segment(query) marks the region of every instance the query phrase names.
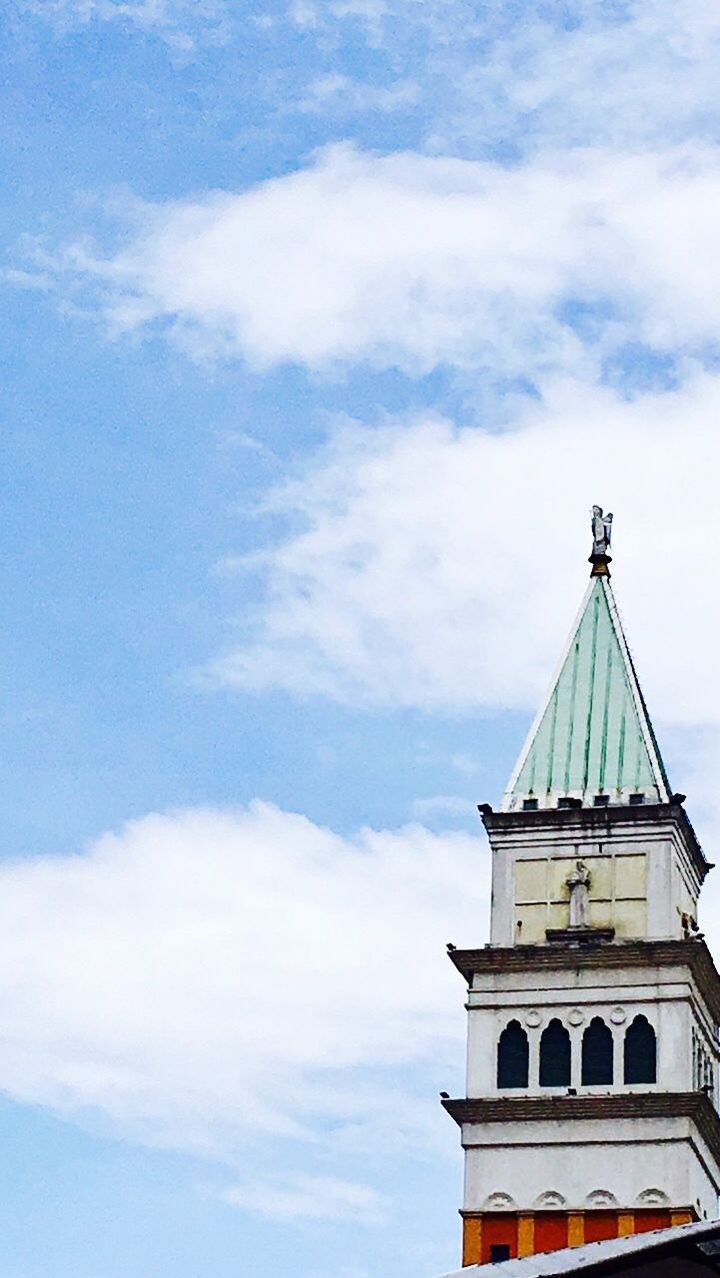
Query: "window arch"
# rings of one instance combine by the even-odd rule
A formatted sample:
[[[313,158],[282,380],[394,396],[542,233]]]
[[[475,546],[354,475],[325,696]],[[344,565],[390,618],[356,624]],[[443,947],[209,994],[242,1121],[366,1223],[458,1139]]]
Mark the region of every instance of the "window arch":
[[[525,1031],[517,1020],[511,1020],[503,1030],[498,1040],[497,1063],[497,1088],[527,1088],[529,1075],[529,1046],[528,1037]]]
[[[559,1191],[548,1190],[541,1193],[534,1201],[533,1206],[539,1209],[561,1209],[567,1207],[567,1200]]]
[[[571,1045],[569,1032],[559,1019],[554,1018],[543,1031],[540,1041],[540,1061],[539,1076],[540,1086],[551,1087],[569,1086],[571,1081]]]
[[[584,1032],[582,1042],[581,1084],[590,1086],[611,1085],[613,1081],[613,1034],[601,1017],[594,1017]]]
[[[645,1015],[637,1015],[626,1031],[624,1046],[624,1083],[629,1084],[657,1083],[657,1048],[655,1032]]]
[[[640,1193],[637,1198],[637,1204],[641,1206],[668,1206],[670,1201],[666,1193],[658,1188],[648,1188]]]
[[[485,1200],[482,1205],[482,1210],[496,1212],[500,1211],[517,1210],[517,1205],[512,1196],[505,1192],[501,1191],[494,1191]]]
[[[608,1208],[619,1206],[616,1196],[610,1190],[598,1189],[590,1192],[585,1199],[585,1203],[588,1207],[601,1208]]]

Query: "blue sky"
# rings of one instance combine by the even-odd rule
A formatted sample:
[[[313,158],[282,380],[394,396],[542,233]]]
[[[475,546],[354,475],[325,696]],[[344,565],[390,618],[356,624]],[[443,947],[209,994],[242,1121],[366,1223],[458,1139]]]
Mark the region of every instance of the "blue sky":
[[[458,1264],[459,1149],[436,1093],[463,1089],[463,991],[443,953],[447,940],[480,945],[487,935],[488,864],[473,805],[499,797],[584,589],[591,503],[615,509],[615,586],[673,783],[685,792],[710,856],[718,830],[717,519],[720,293],[720,21],[700,0],[523,4],[453,0],[279,0],[250,9],[219,0],[10,0],[3,13],[0,361],[3,369],[2,727],[0,908],[1,1272],[9,1278],[221,1277],[428,1278]]]

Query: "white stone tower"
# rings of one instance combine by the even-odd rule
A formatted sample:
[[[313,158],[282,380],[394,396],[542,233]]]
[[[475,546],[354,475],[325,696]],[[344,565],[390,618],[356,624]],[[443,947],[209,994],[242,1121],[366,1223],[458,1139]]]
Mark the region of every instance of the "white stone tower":
[[[698,894],[709,867],[683,806],[684,795],[672,795],[608,580],[610,519],[595,507],[591,582],[551,689],[526,741],[499,812],[480,808],[492,851],[491,942],[481,950],[450,950],[451,959],[468,983],[467,1097],[443,1102],[461,1129],[465,1160],[463,1264],[482,1263],[716,1215],[720,1181],[720,1130],[716,1086],[720,1008],[720,979],[696,922]]]

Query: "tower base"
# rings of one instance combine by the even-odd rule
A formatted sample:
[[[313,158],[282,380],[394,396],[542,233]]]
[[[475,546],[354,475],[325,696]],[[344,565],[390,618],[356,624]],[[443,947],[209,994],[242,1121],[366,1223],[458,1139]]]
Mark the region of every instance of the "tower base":
[[[560,1211],[463,1213],[463,1266],[486,1264],[494,1260],[528,1256],[539,1253],[555,1251],[567,1247],[685,1224],[697,1220],[697,1214],[693,1209],[641,1208],[626,1211],[615,1208],[574,1212]]]

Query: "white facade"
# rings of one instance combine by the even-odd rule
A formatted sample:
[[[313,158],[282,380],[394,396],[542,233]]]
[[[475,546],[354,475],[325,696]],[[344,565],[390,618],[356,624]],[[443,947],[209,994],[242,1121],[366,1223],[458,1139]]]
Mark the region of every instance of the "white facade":
[[[583,967],[580,953],[577,968],[475,974],[468,996],[467,1097],[473,1099],[565,1098],[573,1091],[579,1097],[646,1096],[650,1093],[686,1096],[702,1087],[698,1042],[712,1063],[712,1100],[717,1103],[718,1052],[714,1021],[689,967],[683,963],[612,969]],[[687,1115],[654,1117],[513,1120],[506,1116],[499,1122],[470,1122],[462,1127],[467,1160],[463,1210],[583,1209],[616,1206],[626,1209],[664,1205],[690,1208],[701,1218],[714,1217],[720,1192],[720,1167],[705,1141]],[[626,1030],[638,1013],[644,1015],[655,1030],[657,1045],[657,1081],[653,1084],[624,1083],[624,1046]],[[497,1044],[509,1021],[518,1020],[527,1033],[529,1048],[528,1087],[522,1090],[497,1087]],[[539,1077],[540,1039],[544,1029],[556,1017],[567,1028],[571,1042],[571,1075],[569,1087],[541,1087]],[[613,1036],[613,1082],[599,1087],[582,1085],[582,1037],[593,1017],[601,1017]]]
[[[466,1165],[464,1213],[511,1211],[670,1208],[714,1218],[720,1193],[720,1123],[715,1117],[718,1104],[720,984],[695,923],[696,902],[706,864],[682,808],[669,804],[634,812],[627,809],[601,813],[577,811],[484,814],[493,853],[492,943],[482,951],[452,954],[457,966],[468,976],[467,1100],[460,1120]],[[591,868],[591,907],[593,881],[605,910],[599,926],[570,929],[567,869],[578,861]],[[626,1081],[625,1037],[638,1016],[644,1018],[654,1034],[656,1057],[652,1080]],[[611,1036],[612,1074],[600,1087],[583,1080],[583,1037],[598,1017]],[[540,1076],[541,1041],[551,1022],[560,1024],[570,1040],[570,1069],[561,1086],[547,1086]],[[522,1085],[504,1085],[499,1075],[500,1036],[511,1024],[520,1027],[526,1043],[527,1076]],[[557,884],[544,900],[543,935],[530,945],[518,941],[518,918],[529,903],[517,884]],[[642,859],[643,873],[617,871],[618,863]],[[613,873],[626,887],[622,897],[612,891]],[[613,870],[603,878],[595,868],[599,862]],[[534,867],[529,880],[522,875],[527,864]]]
[[[463,1135],[466,1150],[464,1208],[469,1211],[530,1210],[581,1211],[591,1209],[661,1207],[692,1208],[699,1218],[715,1218],[720,1187],[713,1155],[688,1118],[643,1119],[541,1121],[529,1123],[468,1124]]]
[[[515,1096],[517,1091],[497,1087],[497,1045],[501,1033],[511,1019],[518,1019],[529,1039],[529,1081],[525,1095],[567,1094],[567,1088],[539,1087],[539,1046],[542,1033],[552,1018],[559,1018],[569,1032],[572,1046],[570,1086],[579,1093],[622,1094],[647,1091],[649,1086],[623,1083],[623,1050],[626,1031],[635,1016],[642,1013],[655,1029],[657,1045],[657,1090],[687,1092],[702,1086],[697,1074],[697,1056],[693,1052],[693,1039],[701,1043],[713,1067],[712,1092],[716,1096],[719,1056],[715,1026],[707,1006],[688,967],[684,964],[612,969],[583,968],[580,954],[578,969],[545,969],[540,971],[475,974],[468,995],[467,1097]],[[613,1083],[599,1088],[581,1085],[581,1039],[592,1017],[600,1016],[613,1034],[614,1056]]]

